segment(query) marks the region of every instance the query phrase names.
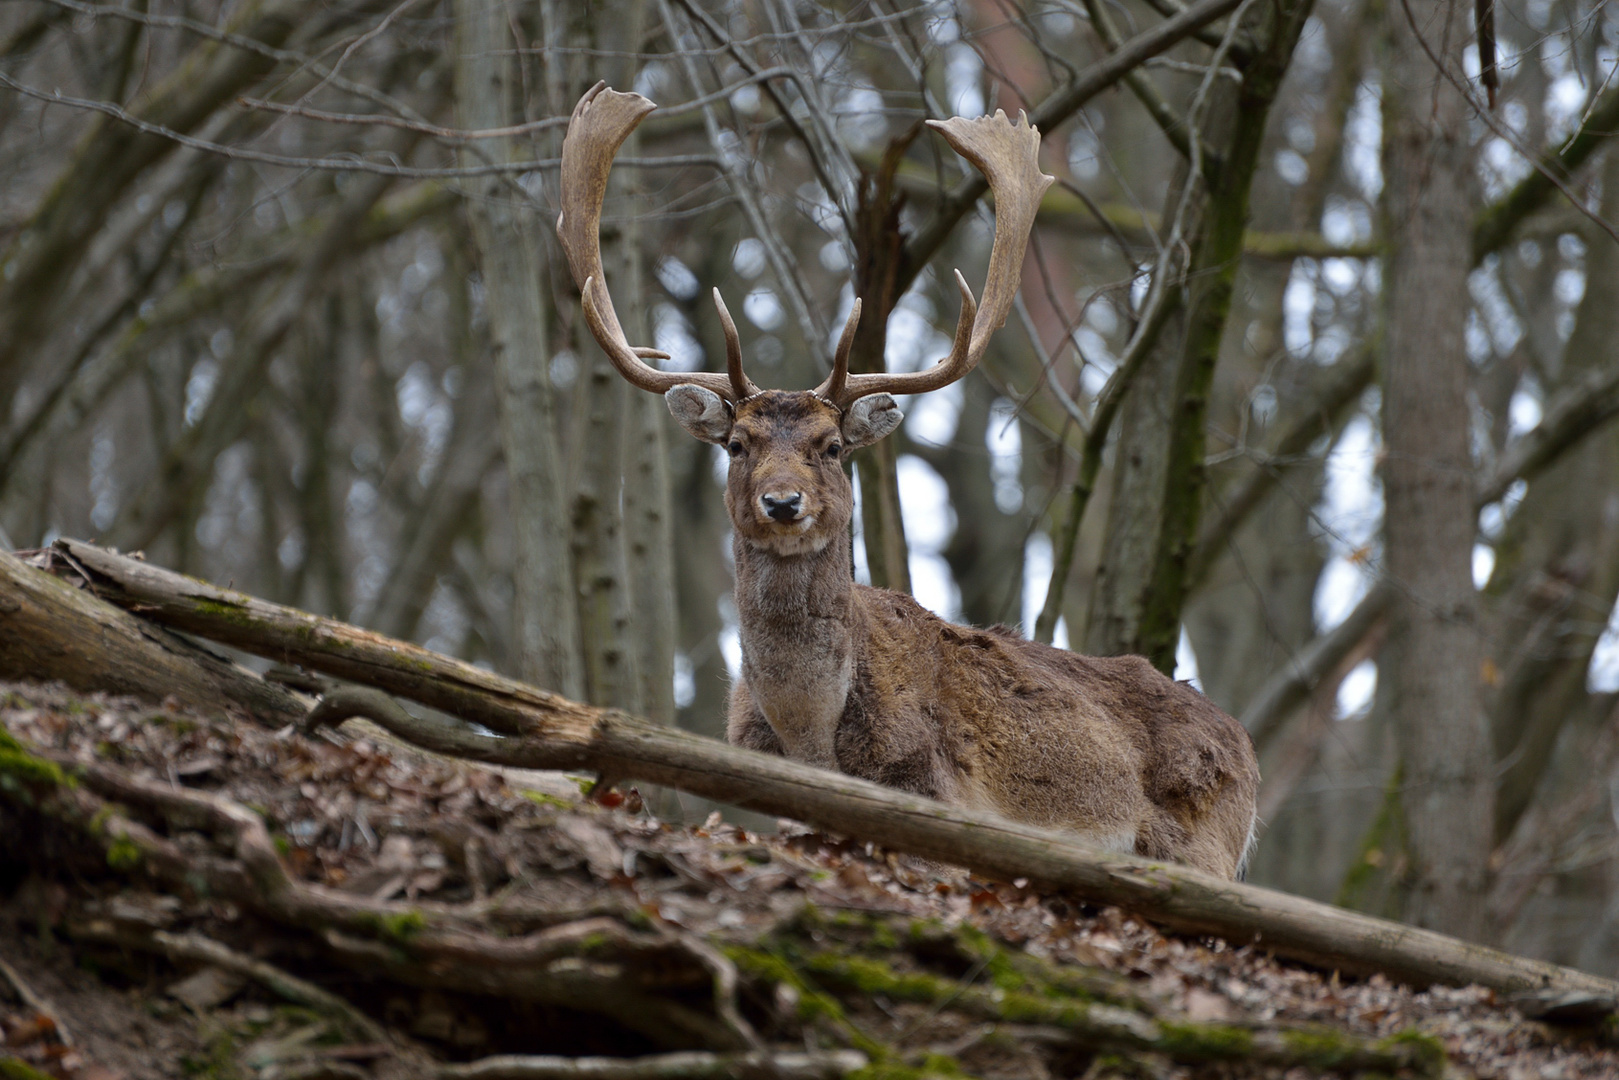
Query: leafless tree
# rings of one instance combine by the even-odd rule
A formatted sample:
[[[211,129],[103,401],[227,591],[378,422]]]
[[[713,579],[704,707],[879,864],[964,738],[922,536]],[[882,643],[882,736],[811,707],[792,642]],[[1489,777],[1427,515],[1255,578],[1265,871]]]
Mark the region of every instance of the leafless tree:
[[[857,456],[856,574],[967,622],[1023,622],[1027,633],[1099,653],[1136,652],[1187,676],[1256,736],[1268,823],[1252,873],[1260,882],[1445,927],[1610,974],[1619,963],[1614,775],[1619,523],[1615,485],[1619,167],[1604,138],[1619,126],[1618,18],[1602,3],[1495,5],[1496,89],[1477,80],[1480,41],[1465,5],[1354,0],[877,0],[840,6],[799,0],[609,0],[599,3],[193,4],[20,0],[0,9],[0,525],[16,548],[61,535],[99,536],[171,566],[402,635],[588,699],[718,734],[737,625],[712,451],[678,438],[653,397],[628,393],[591,339],[555,237],[559,144],[571,103],[600,78],[661,104],[621,154],[603,217],[603,260],[631,340],[655,343],[670,370],[719,369],[725,340],[707,289],[733,296],[747,370],[775,387],[820,383],[854,294],[865,301],[852,370],[908,370],[943,351],[959,305],[949,267],[980,277],[993,230],[984,184],[920,124],[954,114],[1023,109],[1042,132],[1042,168],[1057,177],[1036,218],[1016,306],[977,370],[955,388],[909,402],[903,429]]]

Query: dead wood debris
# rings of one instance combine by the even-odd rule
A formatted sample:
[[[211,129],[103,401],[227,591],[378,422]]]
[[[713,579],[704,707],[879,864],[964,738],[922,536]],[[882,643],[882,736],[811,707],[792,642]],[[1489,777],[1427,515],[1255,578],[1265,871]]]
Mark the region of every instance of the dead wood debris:
[[[110,988],[157,987],[144,1000],[151,1014],[190,1032],[191,1072],[244,1078],[339,1077],[1014,1076],[1299,1077],[1363,1072],[1581,1078],[1619,1075],[1619,1056],[1600,1030],[1534,1022],[1480,988],[1415,992],[1382,979],[1346,981],[1215,942],[1166,937],[1115,909],[1093,910],[1022,886],[972,880],[799,828],[760,836],[711,820],[704,828],[678,828],[623,811],[514,788],[498,774],[337,733],[275,732],[197,713],[35,686],[0,686],[0,785],[0,864],[12,898],[0,911],[0,953],[90,963]],[[81,1045],[25,1034],[34,1006],[0,1014],[9,1053],[47,1076],[145,1076],[126,1056],[111,1071],[87,1072],[118,1055],[55,991],[48,993]]]

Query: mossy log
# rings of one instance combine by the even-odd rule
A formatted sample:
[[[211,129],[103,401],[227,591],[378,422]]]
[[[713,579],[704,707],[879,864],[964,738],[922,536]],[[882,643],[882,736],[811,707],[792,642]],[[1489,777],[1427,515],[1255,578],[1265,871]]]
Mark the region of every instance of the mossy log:
[[[157,701],[172,696],[185,705],[212,710],[222,703],[239,708],[261,722],[277,726],[299,719],[307,710],[307,704],[283,687],[273,684],[153,623],[134,616],[0,551],[0,679],[56,680],[78,689],[136,695]]]
[[[365,715],[426,750],[520,768],[595,770],[609,777],[661,783],[713,799],[802,821],[1002,880],[1023,878],[1100,903],[1118,906],[1176,932],[1219,935],[1236,945],[1254,944],[1287,958],[1350,973],[1377,973],[1418,986],[1479,984],[1502,993],[1555,990],[1587,994],[1619,1012],[1619,983],[1287,894],[1217,878],[1186,867],[1091,849],[1069,836],[954,807],[846,776],[735,748],[611,710],[593,708],[409,644],[201,582],[79,542],[58,541],[68,572],[88,572],[100,596],[156,621],[278,660],[359,682],[481,724],[501,735],[414,717],[384,699],[354,704],[346,715]]]

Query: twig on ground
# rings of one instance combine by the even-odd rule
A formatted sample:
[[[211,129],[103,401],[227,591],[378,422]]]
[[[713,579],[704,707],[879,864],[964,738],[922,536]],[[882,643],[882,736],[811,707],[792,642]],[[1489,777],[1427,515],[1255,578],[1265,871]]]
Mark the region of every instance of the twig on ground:
[[[357,1034],[378,1043],[391,1043],[391,1038],[385,1029],[344,999],[264,961],[240,953],[217,941],[197,933],[179,934],[158,930],[149,935],[118,932],[109,926],[86,924],[72,928],[74,936],[86,940],[105,941],[162,955],[176,962],[205,964],[246,977],[287,1001],[337,1016]]]
[[[727,1054],[686,1052],[631,1058],[506,1055],[486,1058],[471,1063],[440,1066],[436,1074],[438,1080],[636,1080],[832,1080],[867,1066],[868,1058],[856,1050],[803,1053],[770,1053],[761,1051]]]
[[[9,963],[0,958],[0,973],[25,1006],[51,1024],[58,1040],[65,1046],[72,1047],[73,1041],[67,1029],[62,1023],[55,1009],[29,985]]]

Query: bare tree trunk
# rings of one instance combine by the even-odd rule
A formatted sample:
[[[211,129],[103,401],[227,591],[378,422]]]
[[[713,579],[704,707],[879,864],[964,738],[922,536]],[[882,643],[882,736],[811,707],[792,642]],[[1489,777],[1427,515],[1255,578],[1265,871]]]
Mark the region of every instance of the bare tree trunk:
[[[1388,353],[1384,381],[1385,570],[1396,587],[1381,669],[1389,683],[1403,778],[1401,796],[1414,878],[1406,912],[1409,922],[1476,939],[1483,932],[1486,868],[1491,848],[1493,800],[1489,740],[1479,692],[1481,648],[1471,564],[1476,525],[1469,446],[1468,364],[1464,341],[1475,195],[1467,102],[1430,56],[1431,52],[1462,80],[1460,54],[1470,30],[1465,6],[1433,0],[1404,0],[1387,8],[1391,44],[1384,93],[1385,234],[1391,242],[1383,293],[1387,299]]]
[[[673,682],[675,641],[677,636],[674,583],[674,549],[666,413],[664,403],[654,395],[634,393],[625,434],[629,442],[622,504],[627,543],[628,583],[634,615],[628,642],[635,650],[642,714],[658,722],[672,724],[675,720]]]
[[[676,453],[679,487],[674,493],[681,543],[675,552],[680,619],[680,643],[689,663],[692,682],[691,700],[680,712],[681,727],[717,739],[725,738],[729,677],[719,640],[724,628],[718,604],[729,601],[734,582],[723,558],[729,524],[719,500],[710,446],[687,439]]]
[[[507,465],[515,549],[515,639],[523,677],[576,698],[584,695],[564,475],[549,377],[549,337],[543,291],[542,246],[537,216],[501,179],[483,178],[467,182],[474,196],[466,202],[487,296],[496,366],[502,441]],[[456,112],[462,128],[494,128],[511,124],[519,91],[506,7],[498,0],[456,0]],[[488,154],[507,159],[516,149],[511,140],[483,140],[480,144]],[[469,164],[479,161],[476,149],[465,152]]]
[[[1184,330],[1185,311],[1177,310],[1144,363],[1122,405],[1118,440],[1114,449],[1111,492],[1102,553],[1083,634],[1083,651],[1092,655],[1118,655],[1136,652],[1144,593],[1151,570],[1161,515],[1168,460],[1165,452],[1173,419],[1175,371]]]
[[[856,215],[854,288],[862,303],[862,314],[849,359],[850,372],[884,372],[888,320],[904,291],[897,278],[905,275],[899,265],[904,253],[899,230],[899,205],[893,183],[901,146],[891,145],[882,167],[862,183]],[[861,531],[872,585],[910,593],[908,554],[899,497],[895,440],[889,439],[871,445],[853,459],[861,496]]]

